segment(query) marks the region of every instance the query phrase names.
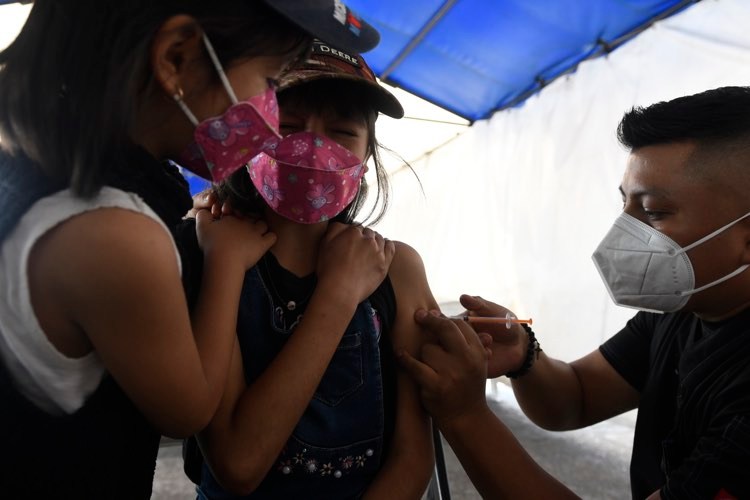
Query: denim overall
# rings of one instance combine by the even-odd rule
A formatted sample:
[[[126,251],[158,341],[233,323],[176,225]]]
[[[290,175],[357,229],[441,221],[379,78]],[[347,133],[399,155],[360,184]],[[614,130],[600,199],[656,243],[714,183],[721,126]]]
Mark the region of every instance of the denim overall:
[[[374,319],[375,312],[367,299],[359,305],[311,401],[277,460],[259,487],[250,496],[238,497],[223,490],[204,463],[199,498],[218,499],[240,498],[263,499],[347,499],[360,497],[376,475],[382,462],[384,418],[380,354],[378,344],[380,332]],[[237,328],[247,384],[251,384],[266,368],[279,352],[292,334],[297,321],[287,326],[280,308],[274,306],[271,294],[255,265],[246,275],[241,298]]]

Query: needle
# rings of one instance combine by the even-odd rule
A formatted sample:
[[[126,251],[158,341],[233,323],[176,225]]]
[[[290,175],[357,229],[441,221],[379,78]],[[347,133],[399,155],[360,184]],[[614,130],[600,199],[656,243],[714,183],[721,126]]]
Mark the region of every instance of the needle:
[[[451,319],[459,319],[467,322],[471,324],[479,324],[483,325],[494,324],[505,324],[507,328],[510,328],[512,324],[526,324],[530,325],[534,322],[531,318],[527,319],[520,319],[516,318],[509,313],[504,317],[487,317],[463,315],[452,316]]]

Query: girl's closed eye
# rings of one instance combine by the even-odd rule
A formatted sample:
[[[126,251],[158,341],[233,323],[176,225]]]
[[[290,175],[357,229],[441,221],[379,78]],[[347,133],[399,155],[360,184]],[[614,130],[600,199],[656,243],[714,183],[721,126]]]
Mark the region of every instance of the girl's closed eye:
[[[346,137],[356,138],[367,134],[367,126],[365,122],[358,120],[337,118],[339,119],[330,120],[327,126],[328,134]]]
[[[350,137],[358,137],[359,135],[359,131],[355,129],[351,128],[345,128],[341,127],[343,128],[336,128],[331,130],[331,133],[335,135],[342,135]]]

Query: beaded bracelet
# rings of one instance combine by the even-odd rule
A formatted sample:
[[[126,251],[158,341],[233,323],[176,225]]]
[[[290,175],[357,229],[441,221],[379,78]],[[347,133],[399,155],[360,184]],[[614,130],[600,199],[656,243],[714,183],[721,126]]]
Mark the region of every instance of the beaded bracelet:
[[[534,364],[535,360],[539,358],[539,354],[542,350],[538,341],[537,340],[533,331],[527,324],[521,324],[528,335],[528,345],[525,359],[521,367],[517,370],[506,373],[507,378],[516,379],[526,374]]]

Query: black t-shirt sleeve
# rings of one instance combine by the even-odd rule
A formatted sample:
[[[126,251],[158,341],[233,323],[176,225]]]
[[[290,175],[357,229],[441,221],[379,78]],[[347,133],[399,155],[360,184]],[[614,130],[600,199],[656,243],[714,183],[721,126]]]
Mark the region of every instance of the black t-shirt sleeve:
[[[624,328],[600,346],[599,350],[612,367],[633,387],[642,393],[649,372],[651,343],[653,338],[655,325],[655,313],[639,312],[629,320]]]

